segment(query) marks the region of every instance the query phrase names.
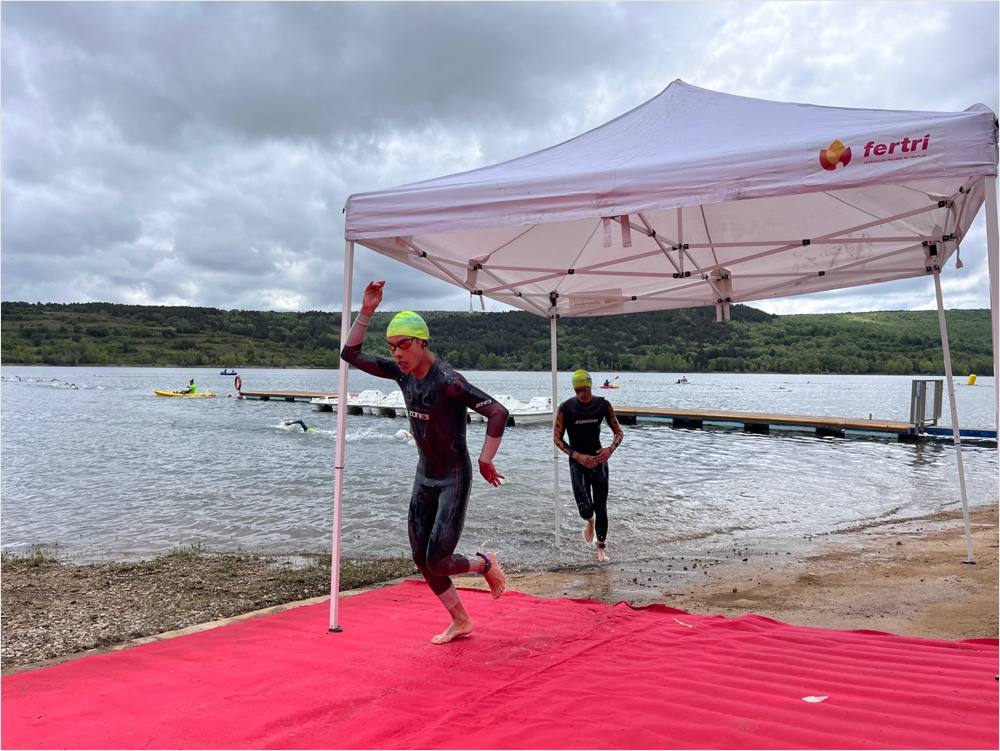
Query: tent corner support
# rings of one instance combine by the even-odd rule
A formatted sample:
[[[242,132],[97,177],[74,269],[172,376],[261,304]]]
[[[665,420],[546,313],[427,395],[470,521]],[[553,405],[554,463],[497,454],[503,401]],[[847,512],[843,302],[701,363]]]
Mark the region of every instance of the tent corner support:
[[[341,632],[339,620],[339,601],[341,542],[341,532],[345,457],[346,451],[346,427],[349,365],[341,360],[338,365],[337,414],[334,477],[333,524],[331,547],[331,570],[329,632]],[[344,270],[340,341],[341,351],[346,343],[350,332],[354,246],[353,241],[345,241]]]
[[[553,412],[553,431],[554,431],[558,408],[557,379],[557,316],[553,310],[550,319],[550,346],[551,368],[551,401]],[[554,524],[555,544],[557,551],[560,546],[560,514],[559,491],[559,471],[560,451],[553,441],[553,480]]]
[[[961,445],[961,441],[949,340],[940,279],[940,270],[935,267],[934,278],[937,308],[950,410],[950,416],[952,427],[959,481],[962,507],[967,555],[965,562],[971,564],[975,563],[971,534],[971,525],[968,507],[968,501]]]

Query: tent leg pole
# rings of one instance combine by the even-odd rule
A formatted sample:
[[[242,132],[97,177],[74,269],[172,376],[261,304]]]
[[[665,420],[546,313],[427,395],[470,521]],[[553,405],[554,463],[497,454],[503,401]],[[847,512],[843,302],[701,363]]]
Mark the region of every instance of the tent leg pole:
[[[553,431],[558,408],[557,379],[557,320],[554,314],[550,317],[550,346],[551,368],[551,400],[553,411]],[[560,548],[560,513],[559,490],[559,474],[560,452],[553,442],[553,487],[554,509],[555,541],[556,548]]]
[[[335,480],[333,510],[333,524],[331,550],[330,608],[329,631],[338,632],[342,631],[339,621],[339,592],[340,580],[341,532],[344,471],[346,447],[346,420],[348,409],[348,387],[349,365],[341,360],[338,367],[337,417],[335,457]],[[345,245],[343,294],[341,322],[340,344],[341,350],[348,340],[351,324],[352,278],[353,272],[354,242],[348,241]]]
[[[973,552],[969,511],[964,469],[961,448],[961,443],[949,341],[943,301],[939,270],[934,270],[934,277],[938,316],[949,399],[952,426],[958,471],[965,532],[965,538],[967,550],[967,558],[964,563],[975,563]]]
[[[998,283],[1000,283],[1000,238],[998,238],[998,228],[997,189],[996,176],[985,177],[985,196],[987,247],[992,333],[994,388],[995,392],[995,427],[1000,427],[1000,346],[998,346],[998,329],[1000,329],[1000,294],[998,294]]]

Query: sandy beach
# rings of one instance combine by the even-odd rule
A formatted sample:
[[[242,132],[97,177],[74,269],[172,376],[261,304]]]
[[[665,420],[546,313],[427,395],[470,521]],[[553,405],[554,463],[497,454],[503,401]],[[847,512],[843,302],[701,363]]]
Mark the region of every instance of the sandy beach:
[[[662,561],[623,574],[612,567],[588,567],[579,570],[514,574],[509,579],[511,588],[538,595],[596,599],[611,602],[627,599],[637,605],[661,603],[692,613],[737,616],[752,613],[795,624],[840,629],[872,629],[906,635],[953,640],[998,636],[998,542],[997,507],[976,507],[971,513],[975,565],[967,564],[961,511],[951,511],[904,521],[883,521],[817,538],[803,551],[733,549],[730,562],[706,562],[698,557],[672,562],[687,572],[699,567],[703,575],[689,577],[687,586],[657,584],[665,577]],[[644,596],[625,598],[615,596],[616,589],[634,587],[643,576],[646,580]]]
[[[951,511],[913,519],[877,522],[813,539],[797,549],[732,548],[728,556],[666,555],[662,559],[537,571],[521,571],[510,565],[508,588],[539,596],[594,599],[611,603],[626,600],[638,606],[659,602],[689,612],[734,617],[752,613],[795,624],[841,629],[867,629],[940,639],[996,638],[998,634],[998,528],[996,507],[978,507],[971,514],[976,564],[967,564],[961,512]],[[131,642],[205,623],[224,623],[243,614],[325,596],[329,590],[328,558],[318,557],[289,567],[288,560],[245,554],[215,554],[186,550],[141,563],[62,564],[42,559],[4,559],[2,582],[3,674],[67,659],[87,651],[116,649]],[[407,560],[345,561],[342,588],[360,588],[415,573]],[[461,577],[456,582],[463,587],[483,587],[479,577]]]

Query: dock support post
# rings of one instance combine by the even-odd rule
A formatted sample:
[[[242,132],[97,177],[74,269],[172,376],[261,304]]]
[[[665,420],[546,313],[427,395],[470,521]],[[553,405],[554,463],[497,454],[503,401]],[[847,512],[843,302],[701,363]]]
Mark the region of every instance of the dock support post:
[[[558,413],[557,360],[557,317],[555,313],[553,304],[553,309],[550,320],[550,346],[551,368],[551,384],[553,416],[553,432]],[[560,452],[553,442],[553,484],[554,506],[555,542],[557,550],[560,545],[560,512],[559,489],[559,474]]]
[[[339,363],[339,379],[337,405],[337,429],[335,453],[335,476],[333,510],[333,524],[331,548],[331,573],[329,631],[340,632],[339,615],[339,601],[342,505],[346,443],[346,420],[348,412],[348,383],[349,365],[341,359]],[[352,282],[353,268],[354,243],[348,240],[345,245],[343,291],[340,344],[342,350],[348,339],[351,325]]]
[[[961,449],[961,440],[957,410],[949,340],[945,315],[940,277],[940,269],[934,268],[934,279],[939,323],[950,408],[950,413],[958,471],[961,498],[965,530],[967,553],[966,563],[975,563],[971,535],[971,526],[969,512],[963,460]]]

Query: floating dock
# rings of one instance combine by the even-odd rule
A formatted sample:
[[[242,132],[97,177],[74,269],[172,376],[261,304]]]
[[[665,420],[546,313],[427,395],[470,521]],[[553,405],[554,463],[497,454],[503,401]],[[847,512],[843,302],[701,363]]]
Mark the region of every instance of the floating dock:
[[[921,428],[909,422],[832,416],[818,416],[671,408],[615,406],[615,413],[622,424],[636,424],[638,420],[661,422],[668,421],[676,428],[703,428],[705,423],[731,426],[740,425],[746,433],[768,434],[772,428],[813,431],[818,437],[844,437],[849,433],[890,435],[901,441],[916,441],[931,437],[951,437],[951,428],[927,427]],[[997,431],[960,428],[960,435],[964,438],[984,440],[996,440]]]
[[[890,436],[906,443],[934,438],[951,439],[951,427],[935,426],[920,427],[909,422],[845,417],[780,414],[679,408],[614,406],[620,424],[635,425],[639,421],[668,422],[675,428],[700,429],[705,425],[738,426],[748,433],[767,434],[773,429],[811,431],[820,437],[845,437],[851,434],[860,434]],[[337,400],[336,392],[268,391],[241,391],[242,398],[291,402],[318,399]],[[986,441],[997,441],[997,430],[961,428],[960,433],[963,439]],[[403,410],[384,409],[379,412],[384,416],[393,417]],[[320,410],[333,411],[333,404],[317,405]],[[361,407],[350,406],[350,414],[362,414]]]
[[[310,392],[288,391],[252,391],[244,390],[239,393],[245,399],[256,399],[264,401],[275,400],[282,400],[287,402],[302,401],[308,402],[316,398],[336,398],[336,392]]]

